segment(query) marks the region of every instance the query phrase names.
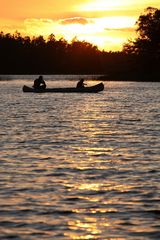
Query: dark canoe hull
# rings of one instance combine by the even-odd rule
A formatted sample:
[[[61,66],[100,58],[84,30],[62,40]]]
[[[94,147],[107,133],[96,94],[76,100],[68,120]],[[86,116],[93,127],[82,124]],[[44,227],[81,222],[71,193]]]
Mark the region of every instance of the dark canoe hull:
[[[99,84],[89,87],[79,88],[46,88],[45,90],[37,89],[32,88],[25,85],[23,87],[23,92],[29,92],[42,93],[49,92],[47,93],[51,92],[55,93],[59,92],[66,93],[96,93],[104,90],[104,85],[103,83],[99,83]]]

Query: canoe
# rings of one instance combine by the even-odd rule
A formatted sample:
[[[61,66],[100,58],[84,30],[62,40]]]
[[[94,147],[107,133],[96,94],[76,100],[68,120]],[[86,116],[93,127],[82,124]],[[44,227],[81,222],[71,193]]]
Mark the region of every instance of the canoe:
[[[97,85],[81,88],[68,88],[70,87],[66,88],[47,88],[43,90],[41,89],[35,89],[31,87],[29,87],[25,85],[23,87],[23,92],[31,92],[40,93],[51,92],[55,93],[59,92],[66,93],[96,93],[104,90],[104,84],[102,83],[98,83],[100,84],[95,84]]]

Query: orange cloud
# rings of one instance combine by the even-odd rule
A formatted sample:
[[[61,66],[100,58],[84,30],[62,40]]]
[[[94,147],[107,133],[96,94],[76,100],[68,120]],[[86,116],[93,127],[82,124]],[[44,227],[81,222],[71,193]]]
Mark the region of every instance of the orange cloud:
[[[128,28],[130,27],[126,28],[128,27],[124,28],[105,28],[106,31],[112,31],[125,32],[135,32],[135,28],[133,27]]]
[[[74,18],[70,18],[64,19],[59,21],[60,24],[65,24],[63,25],[70,24],[80,24],[85,25],[91,23],[93,23],[93,20],[89,20],[85,18],[79,17],[72,17]]]

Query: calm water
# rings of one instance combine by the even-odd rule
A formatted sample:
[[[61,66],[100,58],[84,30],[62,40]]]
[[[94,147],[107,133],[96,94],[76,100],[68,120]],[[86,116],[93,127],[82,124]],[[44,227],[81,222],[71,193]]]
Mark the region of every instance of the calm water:
[[[0,239],[23,239],[27,240],[52,239],[72,239],[133,240],[160,239],[160,110],[160,83],[116,82],[105,82],[105,91],[97,94],[80,94],[48,93],[44,94],[22,93],[23,84],[31,85],[33,83],[23,77],[23,80],[0,82],[0,197]],[[77,83],[73,81],[48,81],[49,86],[73,86]],[[89,82],[88,85],[94,84],[96,82]]]

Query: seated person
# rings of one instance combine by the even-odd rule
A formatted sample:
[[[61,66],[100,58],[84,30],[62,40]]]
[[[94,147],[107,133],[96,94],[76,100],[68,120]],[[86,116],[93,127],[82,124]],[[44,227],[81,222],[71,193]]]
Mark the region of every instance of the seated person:
[[[33,87],[34,89],[38,89],[42,90],[46,89],[46,84],[43,78],[43,76],[39,76],[40,77],[36,79],[35,78]]]
[[[80,81],[78,82],[76,87],[79,88],[84,88],[86,86],[84,85],[88,85],[84,83],[84,79],[80,79]]]

